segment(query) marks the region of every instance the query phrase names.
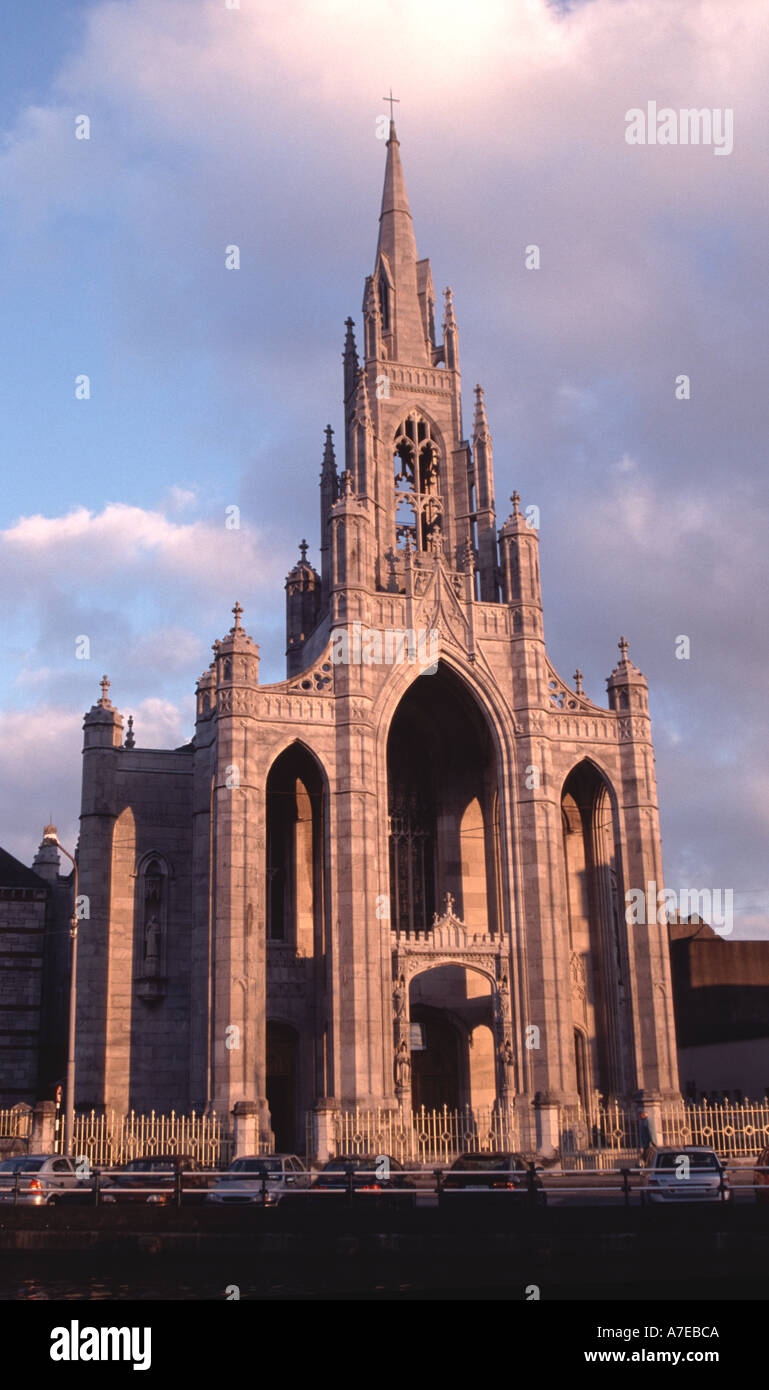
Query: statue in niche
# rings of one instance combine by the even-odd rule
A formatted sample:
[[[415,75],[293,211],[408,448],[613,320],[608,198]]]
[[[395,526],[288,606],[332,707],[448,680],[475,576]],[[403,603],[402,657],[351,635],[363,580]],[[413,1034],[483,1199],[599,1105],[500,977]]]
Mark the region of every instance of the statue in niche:
[[[396,1054],[395,1064],[396,1070],[396,1082],[399,1088],[405,1088],[409,1085],[411,1070],[411,1063],[408,1045],[404,1039],[400,1044]]]
[[[502,1064],[506,1079],[509,1080],[510,1072],[514,1065],[514,1054],[510,1039],[506,1038],[500,1046],[498,1050],[498,1055]]]
[[[145,977],[159,977],[161,966],[162,927],[164,882],[159,863],[154,859],[148,864],[144,879],[143,973]]]
[[[393,991],[393,1003],[394,1013],[396,1020],[400,1020],[404,1018],[406,1013],[406,998],[405,977],[401,975]]]
[[[144,962],[146,974],[158,975],[160,968],[160,946],[161,928],[157,917],[153,915],[149,919],[145,928],[145,939]]]

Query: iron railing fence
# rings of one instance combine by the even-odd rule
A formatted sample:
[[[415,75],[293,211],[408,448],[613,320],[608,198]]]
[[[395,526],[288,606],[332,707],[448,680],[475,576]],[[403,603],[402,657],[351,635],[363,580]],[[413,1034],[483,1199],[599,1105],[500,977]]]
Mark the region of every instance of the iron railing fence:
[[[122,1115],[112,1111],[100,1113],[92,1111],[75,1115],[73,1138],[73,1152],[78,1156],[84,1156],[95,1166],[118,1166],[138,1157],[168,1153],[190,1154],[203,1166],[209,1168],[227,1167],[232,1158],[233,1138],[228,1128],[216,1114],[183,1114],[172,1111],[168,1114],[138,1114],[133,1111]]]
[[[31,1136],[33,1112],[29,1106],[20,1106],[6,1109],[0,1109],[0,1138],[10,1137],[27,1139]]]
[[[769,1142],[769,1101],[713,1102],[703,1101],[668,1103],[661,1107],[661,1132],[654,1136],[659,1144],[701,1144],[714,1148],[722,1159],[754,1159]],[[638,1107],[612,1101],[605,1105],[595,1105],[589,1113],[580,1106],[562,1108],[560,1130],[561,1159],[564,1166],[610,1168],[637,1161],[649,1141],[650,1133],[641,1118]]]
[[[756,1156],[764,1147],[769,1146],[769,1099],[762,1102],[709,1102],[705,1100],[695,1103],[688,1103],[663,1110],[663,1143],[703,1144],[712,1147],[724,1158],[750,1158]]]
[[[408,1164],[444,1164],[452,1161],[463,1152],[509,1152],[517,1149],[514,1119],[500,1108],[456,1108],[427,1109],[423,1106],[415,1111],[376,1109],[372,1110],[360,1109],[340,1110],[335,1117],[334,1138],[337,1155],[362,1156],[386,1155]]]

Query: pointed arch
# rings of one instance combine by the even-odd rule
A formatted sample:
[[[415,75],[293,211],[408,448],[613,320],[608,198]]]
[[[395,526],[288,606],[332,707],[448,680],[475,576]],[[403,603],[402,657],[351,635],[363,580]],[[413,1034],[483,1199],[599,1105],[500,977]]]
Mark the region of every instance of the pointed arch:
[[[447,892],[454,898],[460,918],[476,931],[500,931],[495,866],[498,857],[494,803],[499,784],[499,763],[495,741],[484,715],[467,688],[444,663],[433,675],[419,677],[404,693],[389,725],[386,753],[389,827],[390,903],[395,931],[427,931]],[[451,747],[453,756],[447,760],[444,749]]]
[[[428,551],[434,542],[439,543],[443,528],[444,509],[443,496],[446,486],[446,450],[440,432],[419,403],[403,412],[393,434],[395,537],[396,551],[409,544],[417,552]]]
[[[596,1089],[607,1095],[627,1095],[635,1086],[630,1014],[630,979],[627,928],[622,907],[624,899],[620,845],[621,841],[618,802],[612,781],[596,759],[585,757],[575,764],[563,781],[560,800],[570,949],[572,958],[572,1010],[575,1026],[580,1025],[585,1035],[585,1067],[590,1077],[590,1092]],[[575,994],[574,984],[577,979],[585,985]]]
[[[303,741],[294,738],[273,759],[266,778],[266,836],[265,840],[267,904],[266,919],[268,940],[290,946],[303,956],[313,956],[321,951],[324,936],[326,868],[326,777],[319,759]]]

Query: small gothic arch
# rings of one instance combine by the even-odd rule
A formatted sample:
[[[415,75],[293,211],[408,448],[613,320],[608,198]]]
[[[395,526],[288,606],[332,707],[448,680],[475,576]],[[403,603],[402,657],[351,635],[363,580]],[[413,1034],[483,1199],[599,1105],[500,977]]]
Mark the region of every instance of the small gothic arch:
[[[266,780],[266,826],[267,940],[292,947],[301,956],[312,956],[322,951],[325,886],[325,827],[326,785],[324,773],[314,754],[298,739],[287,745],[272,763]]]

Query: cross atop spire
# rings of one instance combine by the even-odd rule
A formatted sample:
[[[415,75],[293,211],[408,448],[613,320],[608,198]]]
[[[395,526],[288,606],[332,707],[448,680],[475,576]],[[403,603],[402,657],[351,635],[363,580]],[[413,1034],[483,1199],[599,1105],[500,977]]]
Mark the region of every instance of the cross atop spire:
[[[306,559],[307,555],[308,545],[307,541],[304,538],[300,543],[299,547],[301,559],[301,563],[306,563]]]
[[[579,667],[575,671],[573,678],[575,682],[576,694],[582,694],[583,692],[582,685],[583,673]]]
[[[394,128],[394,119],[393,104],[400,104],[400,99],[394,98],[392,94],[392,89],[390,88],[389,96],[382,97],[382,99],[390,104],[390,114],[391,128]],[[394,133],[392,129],[390,133]]]
[[[233,631],[237,631],[240,630],[241,624],[241,617],[244,611],[238,600],[231,610],[235,617],[235,622]]]
[[[100,686],[102,693],[99,704],[106,707],[110,705],[111,703],[108,696],[108,692],[111,683],[105,673],[100,683]]]
[[[629,644],[626,637],[622,636],[617,644],[621,654],[621,660],[625,662],[628,660]]]
[[[520,495],[516,489],[510,498],[513,509],[513,515],[515,516],[519,515],[519,509]]]

